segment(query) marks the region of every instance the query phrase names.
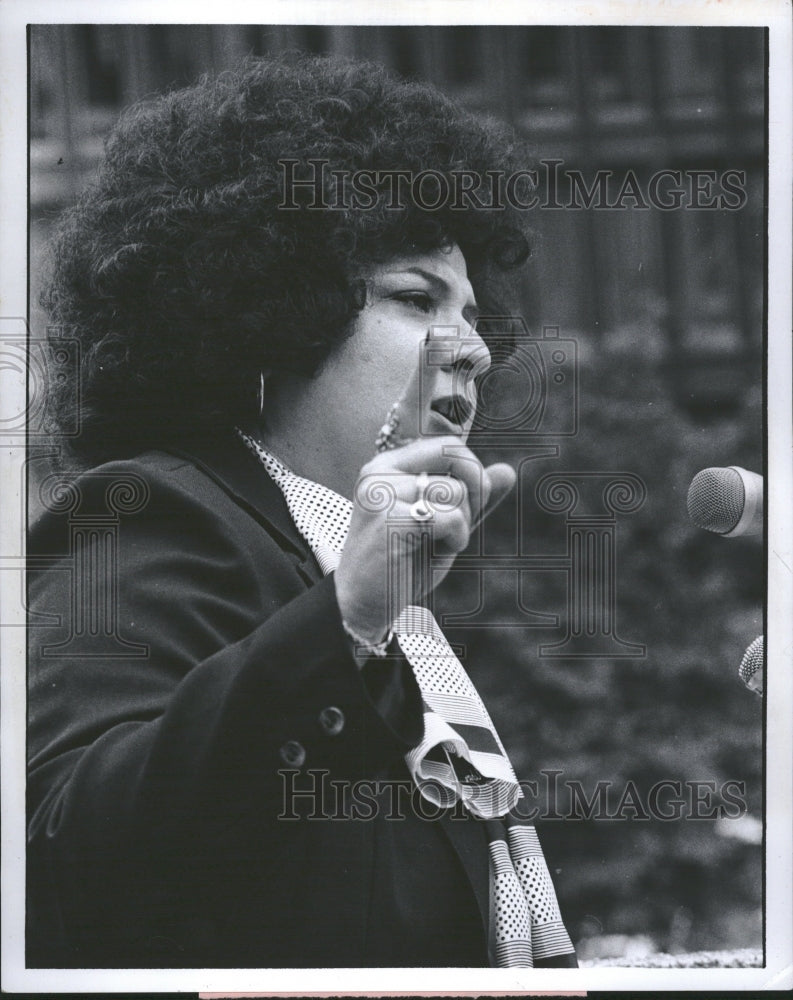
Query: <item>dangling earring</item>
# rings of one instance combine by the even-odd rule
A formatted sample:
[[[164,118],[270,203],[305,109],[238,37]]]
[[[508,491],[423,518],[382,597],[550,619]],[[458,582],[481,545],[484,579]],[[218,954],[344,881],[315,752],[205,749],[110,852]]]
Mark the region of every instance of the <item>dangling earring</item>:
[[[257,399],[258,417],[260,421],[262,417],[264,409],[264,392],[265,378],[264,373],[260,370],[259,377],[259,384],[257,394]]]

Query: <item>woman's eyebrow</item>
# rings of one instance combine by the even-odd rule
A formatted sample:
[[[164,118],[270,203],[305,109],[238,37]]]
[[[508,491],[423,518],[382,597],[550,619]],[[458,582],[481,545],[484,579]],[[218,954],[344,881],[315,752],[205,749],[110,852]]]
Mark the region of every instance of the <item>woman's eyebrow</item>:
[[[417,266],[413,266],[397,270],[391,273],[400,274],[413,274],[423,278],[435,286],[440,288],[445,291],[453,291],[450,283],[444,278],[433,272]],[[471,301],[464,306],[461,313],[468,322],[472,322],[479,316],[479,310],[475,301]]]

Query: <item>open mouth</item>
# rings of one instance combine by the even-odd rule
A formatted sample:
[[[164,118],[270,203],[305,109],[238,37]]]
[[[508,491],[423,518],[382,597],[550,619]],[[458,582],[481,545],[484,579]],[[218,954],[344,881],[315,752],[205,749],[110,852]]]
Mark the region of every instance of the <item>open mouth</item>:
[[[461,395],[456,394],[439,398],[432,403],[431,410],[437,413],[454,426],[463,427],[473,415],[474,408],[471,402]]]

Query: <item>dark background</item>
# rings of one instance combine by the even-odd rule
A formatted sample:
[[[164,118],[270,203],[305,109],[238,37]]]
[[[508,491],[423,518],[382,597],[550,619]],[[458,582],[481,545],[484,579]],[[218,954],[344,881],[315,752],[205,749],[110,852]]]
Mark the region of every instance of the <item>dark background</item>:
[[[559,571],[504,573],[499,587],[487,578],[490,628],[447,627],[450,640],[465,646],[465,659],[522,778],[547,769],[560,771],[559,813],[567,811],[564,782],[578,780],[590,797],[599,781],[611,782],[613,804],[631,781],[642,796],[659,780],[744,782],[750,820],[660,819],[548,819],[538,824],[570,932],[584,957],[636,956],[649,949],[678,952],[760,946],[762,935],[759,827],[762,811],[762,704],[735,677],[743,650],[763,628],[763,552],[757,540],[726,541],[694,528],[686,517],[685,496],[691,477],[703,467],[738,464],[762,472],[762,374],[765,217],[764,32],[754,28],[223,26],[34,25],[30,31],[32,331],[41,337],[47,321],[36,304],[39,256],[52,221],[92,174],[109,127],[125,103],[234,64],[240,57],[292,47],[373,58],[405,74],[428,79],[478,113],[505,118],[530,140],[537,160],[556,158],[591,181],[598,170],[612,170],[619,182],[631,168],[643,184],[659,169],[746,170],[748,202],[741,210],[533,210],[534,254],[522,288],[523,313],[535,338],[549,325],[578,346],[578,434],[541,439],[559,446],[558,457],[530,461],[519,494],[487,523],[485,550],[506,555],[518,535],[521,554],[560,556],[566,552],[566,517],[538,509],[533,485],[549,472],[631,472],[646,485],[647,499],[637,512],[616,517],[616,618],[621,639],[646,646],[645,656],[556,659],[540,655],[539,647],[563,639],[567,623],[567,578]],[[472,569],[453,572],[438,597],[438,609],[474,609],[481,575]],[[526,607],[558,617],[558,625],[530,625],[513,610],[519,585]],[[528,451],[518,442],[505,457],[517,463]]]

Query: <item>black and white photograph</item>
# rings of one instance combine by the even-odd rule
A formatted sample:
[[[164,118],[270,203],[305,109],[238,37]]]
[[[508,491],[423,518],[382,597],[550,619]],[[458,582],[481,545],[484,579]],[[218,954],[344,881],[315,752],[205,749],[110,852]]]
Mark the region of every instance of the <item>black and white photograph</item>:
[[[598,990],[791,988],[792,695],[790,9],[788,3],[509,5],[400,5],[387,11],[334,4],[223,6],[9,2],[3,15],[0,344],[2,480],[3,986],[20,992],[465,993]]]

